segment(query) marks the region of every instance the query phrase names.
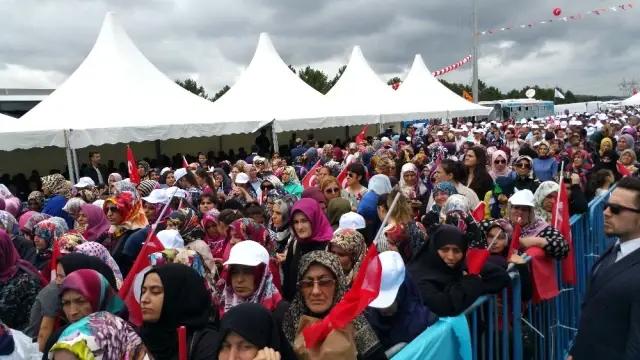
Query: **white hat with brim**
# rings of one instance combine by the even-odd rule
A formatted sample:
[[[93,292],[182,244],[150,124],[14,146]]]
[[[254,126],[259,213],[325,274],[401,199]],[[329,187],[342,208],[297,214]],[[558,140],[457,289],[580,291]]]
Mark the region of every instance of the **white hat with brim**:
[[[378,255],[381,264],[382,270],[380,289],[378,297],[371,302],[370,307],[382,309],[387,308],[392,305],[396,298],[399,289],[405,280],[405,267],[404,262],[400,254],[394,251],[385,251]]]

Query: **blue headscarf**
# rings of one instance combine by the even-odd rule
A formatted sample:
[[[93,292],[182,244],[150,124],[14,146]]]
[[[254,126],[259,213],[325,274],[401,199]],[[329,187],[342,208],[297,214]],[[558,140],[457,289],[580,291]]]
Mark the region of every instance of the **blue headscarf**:
[[[450,182],[446,181],[442,181],[436,185],[435,186],[432,193],[435,201],[435,197],[439,192],[443,192],[449,195],[449,196],[453,195],[458,194],[457,190],[454,185]],[[431,211],[438,212],[440,212],[440,208],[435,202],[432,206]]]

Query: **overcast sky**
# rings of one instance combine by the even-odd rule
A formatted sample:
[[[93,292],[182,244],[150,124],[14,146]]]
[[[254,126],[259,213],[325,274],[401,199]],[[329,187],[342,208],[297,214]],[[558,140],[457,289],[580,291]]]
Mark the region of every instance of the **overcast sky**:
[[[252,57],[260,32],[268,32],[283,60],[297,67],[309,65],[320,68],[332,76],[340,65],[346,64],[353,45],[360,45],[371,66],[385,80],[393,76],[404,77],[415,54],[420,52],[432,71],[461,60],[472,51],[472,0],[136,0],[0,0],[0,88],[25,87],[49,88],[58,86],[75,70],[91,49],[107,11],[114,11],[134,42],[152,63],[171,78],[194,78],[213,93],[226,84],[232,85]],[[623,79],[640,78],[639,68],[640,48],[637,44],[639,8],[599,16],[587,15],[583,20],[542,26],[480,37],[480,79],[505,91],[529,85],[558,86],[580,94],[619,95],[618,85]],[[479,30],[497,28],[553,18],[553,8],[561,7],[565,16],[600,8],[623,4],[622,0],[585,0],[579,1],[545,0],[479,0]],[[471,83],[471,65],[442,77],[450,81]]]

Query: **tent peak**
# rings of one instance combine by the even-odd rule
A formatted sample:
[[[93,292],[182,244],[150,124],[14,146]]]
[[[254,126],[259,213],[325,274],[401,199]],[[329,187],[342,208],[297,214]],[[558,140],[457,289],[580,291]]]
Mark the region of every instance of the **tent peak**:
[[[260,34],[258,44],[254,56],[260,54],[274,54],[279,56],[268,33],[264,32]]]

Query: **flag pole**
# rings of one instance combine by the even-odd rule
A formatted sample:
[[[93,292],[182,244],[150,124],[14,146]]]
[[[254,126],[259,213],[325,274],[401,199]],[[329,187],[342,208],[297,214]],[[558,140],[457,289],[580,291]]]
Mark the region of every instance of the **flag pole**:
[[[563,172],[564,162],[561,162],[559,181],[560,188],[557,195],[555,212],[557,213],[555,215],[556,223],[559,215],[559,205],[561,192],[563,191],[562,187],[564,187],[564,183],[563,179],[564,177]],[[552,224],[552,226],[556,227],[556,224]]]

